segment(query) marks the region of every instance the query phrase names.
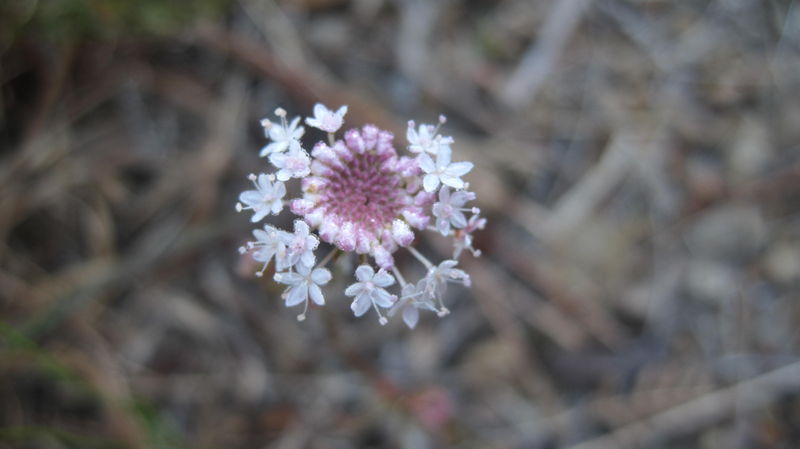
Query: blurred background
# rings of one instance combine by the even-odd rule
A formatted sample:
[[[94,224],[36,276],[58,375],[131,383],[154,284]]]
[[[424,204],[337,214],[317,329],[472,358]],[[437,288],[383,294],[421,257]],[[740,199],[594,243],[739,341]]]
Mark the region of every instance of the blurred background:
[[[3,0],[0,10],[0,446],[6,448],[674,448],[796,448],[800,443],[800,9],[794,0],[504,0],[204,0],[191,2],[100,0]],[[249,217],[233,211],[238,193],[251,187],[246,174],[267,170],[257,151],[266,143],[259,121],[281,105],[293,115],[308,115],[317,100],[331,107],[349,104],[348,126],[374,123],[395,132],[401,149],[407,119],[433,123],[441,112],[450,118],[443,132],[455,136],[454,158],[477,164],[467,177],[490,224],[475,236],[482,258],[461,255],[474,287],[448,289],[449,317],[425,316],[414,332],[397,319],[384,328],[373,318],[353,319],[346,298],[328,292],[328,307],[313,309],[303,324],[280,302],[280,285],[253,277],[254,267],[235,251],[250,235]],[[442,260],[450,249],[434,236],[420,242],[423,252]],[[274,221],[285,226],[292,220],[286,212]]]

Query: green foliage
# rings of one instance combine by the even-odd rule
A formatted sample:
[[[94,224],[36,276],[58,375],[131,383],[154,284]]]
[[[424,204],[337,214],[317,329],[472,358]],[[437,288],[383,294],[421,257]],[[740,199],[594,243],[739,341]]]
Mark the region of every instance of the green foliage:
[[[14,41],[23,37],[57,42],[64,41],[77,41],[85,39],[113,39],[123,37],[148,37],[174,34],[198,19],[217,17],[223,10],[230,0],[198,0],[189,2],[185,1],[167,0],[8,0],[0,3],[0,43],[3,49],[8,48]]]

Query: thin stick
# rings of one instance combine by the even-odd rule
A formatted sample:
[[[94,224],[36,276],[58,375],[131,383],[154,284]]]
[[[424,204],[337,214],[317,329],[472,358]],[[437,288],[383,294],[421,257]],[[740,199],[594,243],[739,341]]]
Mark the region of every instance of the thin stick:
[[[606,435],[571,447],[570,449],[620,449],[650,446],[653,442],[672,437],[689,434],[720,420],[732,413],[746,413],[773,401],[782,393],[788,391],[797,391],[800,387],[800,362],[796,362],[705,395],[651,416],[623,426]]]

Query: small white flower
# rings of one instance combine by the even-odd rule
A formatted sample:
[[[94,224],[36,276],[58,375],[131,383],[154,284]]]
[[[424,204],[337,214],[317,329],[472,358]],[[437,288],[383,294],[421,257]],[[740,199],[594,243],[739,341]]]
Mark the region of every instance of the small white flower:
[[[300,117],[295,117],[291,122],[287,124],[284,113],[281,117],[282,124],[279,126],[266,120],[262,120],[262,125],[270,124],[265,127],[265,132],[272,141],[261,150],[260,157],[264,157],[270,154],[283,152],[289,149],[295,149],[300,148],[299,139],[304,135],[304,127],[298,126],[300,121]]]
[[[464,250],[467,249],[476,257],[480,256],[481,251],[476,249],[472,246],[473,239],[472,234],[474,231],[484,229],[486,222],[485,218],[480,217],[479,213],[476,213],[471,216],[467,224],[463,229],[456,231],[454,238],[454,249],[453,258],[457,259]]]
[[[403,286],[400,299],[396,303],[389,311],[387,315],[391,317],[400,311],[404,322],[410,329],[414,329],[419,319],[419,310],[423,309],[436,312],[437,310],[429,295],[425,290],[424,280],[415,284],[407,284]]]
[[[261,174],[256,178],[254,174],[250,176],[257,190],[251,190],[242,192],[239,197],[240,203],[236,204],[237,211],[250,210],[254,212],[251,221],[255,223],[261,220],[267,215],[271,213],[275,215],[279,214],[283,208],[283,203],[282,199],[286,193],[285,185],[279,181],[272,182],[271,176],[265,174]]]
[[[311,234],[308,224],[301,220],[294,221],[294,233],[287,244],[287,252],[286,263],[290,266],[298,266],[311,267],[315,262],[315,257],[314,252],[319,244],[319,240],[315,235]]]
[[[406,138],[409,143],[408,150],[413,153],[421,153],[426,152],[436,156],[441,146],[450,146],[454,141],[452,137],[446,136],[442,136],[438,134],[439,127],[446,122],[445,116],[440,116],[439,121],[439,125],[435,126],[427,124],[420,124],[416,130],[414,121],[409,121],[406,136]]]
[[[384,288],[394,284],[395,281],[393,276],[381,268],[376,274],[374,270],[370,265],[361,265],[355,270],[356,277],[359,282],[352,284],[345,290],[345,295],[355,297],[350,307],[357,317],[364,315],[372,305],[378,314],[380,323],[384,326],[388,321],[381,314],[378,307],[389,308],[395,303],[397,297],[387,292]]]
[[[286,253],[286,245],[292,235],[287,232],[270,225],[265,225],[263,230],[259,229],[253,230],[253,234],[256,239],[256,242],[248,242],[246,247],[240,248],[240,252],[244,253],[249,250],[253,252],[252,256],[254,260],[264,263],[262,268],[255,276],[262,276],[272,258],[276,258],[276,266],[282,267],[285,263]]]
[[[471,281],[469,275],[461,269],[455,268],[457,261],[453,260],[446,260],[441,262],[438,266],[429,268],[427,275],[423,279],[425,292],[439,302],[440,307],[437,313],[440,317],[448,314],[449,310],[443,305],[442,301],[448,282],[455,282],[460,283],[467,287],[471,286]]]
[[[475,199],[474,193],[461,190],[451,193],[448,187],[442,187],[439,192],[439,202],[434,203],[432,207],[432,213],[437,218],[436,223],[436,229],[444,236],[450,235],[451,225],[456,228],[464,228],[467,224],[467,220],[463,213],[465,203]]]
[[[424,153],[419,156],[419,166],[426,174],[423,179],[423,186],[426,192],[434,192],[439,186],[440,182],[445,185],[458,189],[464,188],[464,182],[459,178],[471,170],[474,165],[470,162],[459,162],[451,163],[451,149],[447,146],[441,146],[437,154],[435,163],[429,155]]]
[[[330,271],[324,268],[316,268],[311,271],[311,268],[303,265],[297,265],[296,272],[290,272],[276,273],[273,279],[277,282],[289,285],[282,295],[285,301],[286,307],[291,307],[304,302],[305,306],[303,312],[298,316],[298,320],[304,320],[309,298],[318,305],[323,306],[325,302],[320,286],[328,283],[332,277]]]
[[[305,119],[306,124],[310,126],[330,133],[334,133],[342,127],[344,120],[344,115],[347,113],[348,107],[347,105],[341,106],[335,113],[320,103],[314,105],[314,117]]]
[[[298,147],[287,152],[273,153],[269,156],[269,160],[278,170],[275,175],[279,181],[286,181],[291,178],[302,178],[306,176],[310,173],[310,168],[311,162],[309,156],[303,149]]]

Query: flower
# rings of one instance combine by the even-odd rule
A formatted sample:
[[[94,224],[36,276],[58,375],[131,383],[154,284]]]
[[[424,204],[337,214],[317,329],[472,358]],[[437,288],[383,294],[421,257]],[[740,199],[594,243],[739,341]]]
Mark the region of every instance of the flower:
[[[308,154],[299,146],[286,153],[280,152],[270,154],[269,159],[270,163],[278,169],[276,176],[279,181],[286,181],[291,178],[301,178],[307,176],[310,172],[310,160]]]
[[[406,136],[409,143],[408,150],[413,153],[421,153],[426,152],[436,156],[441,146],[450,146],[454,141],[451,137],[438,135],[438,130],[446,121],[445,116],[440,116],[438,125],[436,126],[425,124],[420,124],[418,130],[415,130],[415,121],[409,121]]]
[[[465,248],[468,250],[476,257],[480,256],[481,252],[480,250],[476,250],[472,245],[473,238],[472,233],[477,230],[483,230],[486,224],[486,219],[479,216],[479,211],[472,215],[464,228],[456,231],[454,237],[454,248],[453,259],[457,259]]]
[[[274,274],[274,281],[289,285],[282,295],[285,301],[286,307],[291,307],[304,302],[305,306],[303,312],[297,317],[300,322],[305,319],[305,314],[307,310],[309,296],[314,303],[321,306],[325,304],[324,296],[319,286],[327,284],[331,280],[332,276],[329,270],[325,268],[316,268],[312,270],[309,266],[300,264],[296,266],[296,272],[283,272]]]
[[[310,302],[325,305],[321,287],[331,280],[331,272],[326,266],[356,254],[362,261],[355,271],[356,282],[345,288],[344,294],[352,298],[351,309],[356,316],[363,316],[372,306],[382,325],[388,322],[387,317],[400,313],[406,326],[414,328],[420,320],[420,310],[432,311],[441,317],[450,312],[443,304],[447,283],[471,284],[468,274],[457,267],[456,259],[466,248],[476,256],[480,253],[472,247],[472,233],[486,225],[477,208],[466,205],[477,197],[462,179],[474,166],[469,161],[451,163],[453,138],[438,134],[446,119],[440,116],[438,125],[421,124],[418,128],[412,120],[406,133],[406,156],[397,153],[393,134],[372,125],[347,130],[337,137],[348,108],[342,105],[336,112],[316,103],[313,116],[305,118],[305,123],[328,133],[327,140],[306,148],[300,141],[305,132],[298,116],[288,123],[284,109],[275,109],[280,122],[261,121],[271,143],[262,149],[261,156],[269,156],[270,172],[249,176],[256,188],[242,192],[236,205],[238,211],[251,210],[253,223],[281,213],[290,180],[298,179],[300,194],[289,201],[290,210],[295,216],[293,234],[269,224],[253,231],[255,239],[239,249],[263,264],[256,274],[261,277],[273,259],[275,264],[274,281],[287,285],[281,297],[289,307],[305,303],[297,319],[304,320]],[[454,258],[436,264],[414,248],[418,233],[433,230],[453,239]],[[414,282],[407,282],[395,260],[396,254],[403,251],[422,265],[426,274]],[[315,253],[322,241],[330,246],[330,252],[318,262]],[[396,281],[399,285],[400,298],[390,290]]]
[[[283,203],[282,199],[286,193],[286,189],[284,183],[276,180],[273,184],[274,178],[272,175],[260,174],[257,178],[256,175],[250,175],[249,179],[254,183],[256,190],[251,190],[242,192],[239,197],[240,203],[235,204],[237,211],[248,210],[253,210],[254,214],[250,220],[255,223],[261,220],[270,213],[276,215],[280,213],[283,208]],[[241,206],[243,202],[245,206]]]
[[[299,140],[304,135],[304,128],[298,125],[300,121],[300,117],[296,117],[288,124],[286,120],[286,112],[279,108],[275,112],[281,119],[281,124],[277,125],[265,119],[261,122],[265,129],[265,132],[272,142],[264,147],[260,153],[260,157],[264,157],[270,154],[275,153],[283,152],[289,149],[296,149],[300,147]]]
[[[464,228],[467,224],[467,220],[463,213],[463,206],[469,201],[475,199],[475,194],[462,190],[451,193],[448,187],[444,186],[439,191],[439,202],[434,203],[432,209],[433,215],[437,218],[436,223],[436,229],[444,236],[450,235],[450,226],[458,228]]]
[[[387,292],[384,288],[392,285],[395,281],[392,276],[382,269],[375,273],[374,269],[368,265],[360,265],[356,270],[355,274],[359,282],[350,285],[345,291],[345,295],[354,297],[351,307],[356,317],[362,316],[372,306],[374,307],[379,316],[380,324],[385,325],[388,321],[382,316],[378,307],[388,308],[393,305],[397,297]]]
[[[457,264],[457,260],[445,260],[435,267],[431,266],[428,271],[427,275],[423,278],[424,286],[424,291],[439,302],[440,308],[438,312],[439,316],[443,316],[449,314],[449,310],[443,305],[442,301],[448,282],[458,282],[468,287],[472,284],[469,275],[461,269],[454,268]]]
[[[348,108],[346,105],[341,107],[335,112],[330,110],[322,104],[318,103],[314,107],[314,117],[305,119],[306,124],[313,127],[330,133],[334,133],[340,129],[343,123],[344,116],[347,112]]]
[[[252,252],[253,259],[264,264],[259,272],[255,276],[262,276],[272,258],[275,257],[277,266],[280,271],[285,263],[286,253],[286,245],[291,236],[288,232],[276,228],[270,225],[264,225],[263,230],[259,229],[253,230],[253,234],[256,239],[254,242],[248,242],[246,246],[239,249],[240,253]]]
[[[414,329],[419,319],[419,310],[424,309],[433,311],[437,311],[435,306],[431,299],[431,297],[425,290],[425,284],[423,279],[416,284],[407,283],[402,288],[400,298],[390,310],[387,314],[390,318],[400,311],[404,322],[410,329]]]
[[[426,192],[434,192],[438,187],[440,183],[454,188],[459,189],[464,187],[464,182],[459,178],[472,170],[473,166],[472,162],[459,162],[451,163],[451,148],[448,146],[441,146],[438,151],[435,164],[430,155],[422,153],[419,157],[419,166],[426,174],[423,179],[423,186]]]
[[[311,267],[315,261],[314,251],[318,247],[319,241],[317,237],[309,234],[309,226],[304,222],[300,220],[296,220],[294,224],[294,234],[289,239],[287,243],[287,252],[286,259],[288,266],[293,266],[298,263],[298,266]]]

